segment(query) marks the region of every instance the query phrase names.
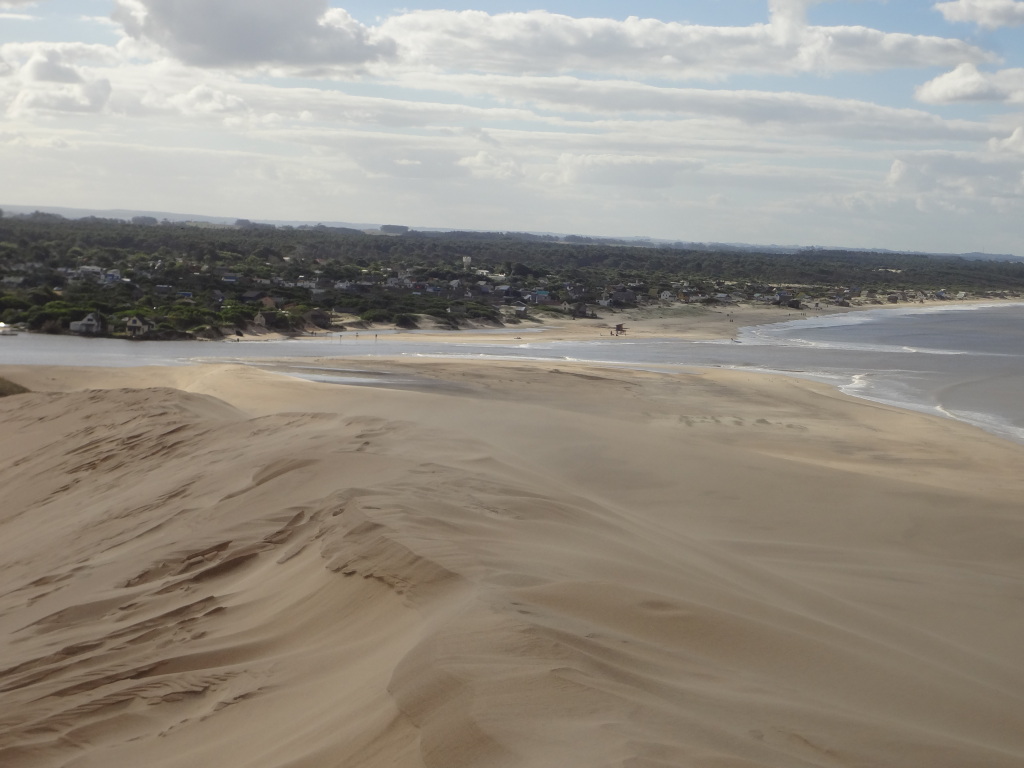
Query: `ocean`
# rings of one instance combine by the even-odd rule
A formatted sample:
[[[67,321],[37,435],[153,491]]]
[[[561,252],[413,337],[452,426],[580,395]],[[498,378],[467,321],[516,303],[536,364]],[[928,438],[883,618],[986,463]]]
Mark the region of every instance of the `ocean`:
[[[879,309],[811,318],[741,329],[736,340],[698,342],[664,339],[630,339],[625,337],[573,342],[530,341],[528,331],[508,331],[524,338],[517,344],[477,342],[415,342],[403,334],[364,334],[274,342],[136,342],[23,334],[0,339],[0,363],[103,366],[170,365],[198,362],[235,362],[257,364],[274,358],[391,356],[578,361],[663,369],[681,366],[708,366],[779,372],[830,383],[850,395],[965,421],[1005,438],[1024,443],[1024,304],[1001,303]],[[375,385],[384,383],[367,364],[364,371],[336,371],[323,376],[294,367],[288,373],[322,380]]]

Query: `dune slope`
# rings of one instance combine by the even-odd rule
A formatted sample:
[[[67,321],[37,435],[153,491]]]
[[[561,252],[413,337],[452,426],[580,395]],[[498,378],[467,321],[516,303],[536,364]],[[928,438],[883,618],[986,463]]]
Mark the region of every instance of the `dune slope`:
[[[447,384],[436,391],[408,392],[314,384],[232,366],[124,371],[4,368],[0,374],[33,390],[0,401],[0,764],[14,768],[154,766],[595,766],[736,768],[758,766],[1018,766],[1024,763],[1024,520],[1019,448],[958,424],[854,401],[811,383],[733,373],[667,375],[583,367],[428,362],[414,369]]]

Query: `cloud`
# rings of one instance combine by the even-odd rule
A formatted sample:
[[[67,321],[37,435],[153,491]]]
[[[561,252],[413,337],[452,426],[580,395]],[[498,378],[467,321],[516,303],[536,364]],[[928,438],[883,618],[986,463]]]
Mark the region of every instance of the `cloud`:
[[[104,67],[116,67],[124,63],[122,58],[111,46],[73,42],[54,43],[50,42],[19,42],[0,44],[0,54],[14,69],[19,69],[33,60],[43,60],[52,61],[55,65],[72,67],[83,65],[92,65]]]
[[[82,76],[71,66],[63,62],[61,52],[51,49],[37,52],[29,61],[24,68],[24,72],[30,80],[42,82],[69,83],[79,83],[83,81]]]
[[[8,113],[12,115],[22,115],[35,112],[44,111],[82,113],[94,113],[102,111],[110,99],[112,88],[110,81],[105,79],[99,79],[91,81],[73,84],[65,83],[43,83],[38,87],[25,87],[15,97],[8,108]]]
[[[243,99],[205,84],[197,86],[186,93],[174,97],[170,100],[184,115],[219,115],[243,113],[247,112],[247,106]]]
[[[387,18],[378,29],[379,34],[398,43],[402,65],[446,71],[468,71],[519,74],[590,72],[636,74],[674,79],[700,78],[715,79],[738,73],[793,74],[804,72],[868,71],[904,67],[951,66],[964,61],[982,62],[994,59],[991,55],[960,40],[883,32],[863,27],[811,27],[803,23],[799,10],[807,3],[775,1],[773,23],[736,27],[699,26],[632,17],[623,21],[600,18],[578,18],[541,11],[495,14],[478,11],[431,10],[409,12]]]
[[[31,6],[36,4],[37,0],[0,0],[0,19],[23,21],[31,21],[36,18],[30,14],[7,13],[3,13],[4,9],[10,9]]]
[[[1017,127],[1009,137],[1005,139],[991,139],[988,145],[991,152],[1000,153],[1014,154],[1024,156],[1024,127]]]
[[[697,173],[702,166],[701,162],[689,159],[647,155],[601,154],[563,154],[558,160],[558,173],[552,180],[569,186],[586,185],[663,189],[674,186],[682,175]]]
[[[369,29],[356,21],[345,10],[328,8],[326,0],[290,0],[286,3],[279,0],[117,0],[113,16],[131,38],[153,44],[186,64],[203,67],[245,67],[271,65],[295,67],[344,66],[359,65],[393,55],[393,45],[388,40],[377,40]]]
[[[130,38],[153,46],[187,64],[202,67],[278,67],[323,75],[333,69],[380,65],[409,70],[468,71],[517,74],[591,72],[631,74],[679,79],[718,79],[739,73],[794,74],[805,72],[876,71],[897,67],[953,66],[964,61],[980,63],[994,58],[979,48],[956,39],[892,33],[856,26],[818,27],[806,25],[805,9],[813,0],[771,0],[772,23],[735,27],[703,26],[632,17],[625,19],[579,18],[543,11],[492,14],[482,11],[423,10],[397,13],[375,27],[363,26],[342,9],[328,9],[326,0],[117,0],[113,16]]]
[[[807,10],[809,6],[817,4],[818,0],[769,0],[769,8],[771,16],[771,24],[777,31],[781,38],[790,42],[798,41],[801,34],[807,27]]]
[[[4,74],[6,64],[6,80],[10,96],[7,108],[8,115],[25,115],[33,112],[48,111],[84,113],[102,111],[109,102],[114,87],[108,78],[96,75],[83,65],[90,63],[110,64],[119,60],[108,47],[76,43],[10,43],[0,47],[1,54],[0,74]]]
[[[508,157],[500,157],[490,152],[482,150],[474,155],[465,157],[459,160],[458,164],[463,167],[469,169],[473,176],[479,178],[499,180],[512,180],[522,178],[524,174],[523,169],[515,160]]]
[[[952,0],[954,1],[937,3],[933,6],[950,22],[972,22],[987,28],[994,28],[1024,24],[1024,1],[1020,0]]]
[[[886,181],[888,187],[898,192],[914,197],[917,208],[922,211],[949,211],[964,213],[979,204],[996,207],[1000,210],[1018,209],[1024,212],[1024,158],[943,151],[907,153],[894,160]]]
[[[1008,69],[990,73],[982,72],[974,64],[966,63],[958,66],[952,71],[938,77],[918,87],[914,96],[920,101],[932,104],[979,101],[989,101],[1011,103],[1024,103],[1024,68]]]
[[[804,135],[892,140],[985,139],[991,130],[983,124],[945,119],[921,110],[892,108],[864,101],[790,92],[662,87],[620,80],[593,80],[570,77],[515,77],[503,75],[441,75],[430,78],[415,76],[397,81],[413,87],[455,91],[465,96],[500,94],[502,101],[551,111],[566,116],[580,114],[605,116],[636,115],[639,121],[649,121],[653,116],[730,121],[736,124],[791,132],[797,126]]]

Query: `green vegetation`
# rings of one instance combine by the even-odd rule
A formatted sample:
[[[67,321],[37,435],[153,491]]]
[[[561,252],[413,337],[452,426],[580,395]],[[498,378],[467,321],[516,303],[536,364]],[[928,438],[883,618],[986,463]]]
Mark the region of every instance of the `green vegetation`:
[[[498,323],[511,318],[501,307],[517,301],[527,302],[529,310],[576,313],[601,301],[614,307],[658,302],[664,294],[700,303],[723,293],[750,300],[779,301],[782,296],[835,302],[851,296],[901,294],[909,291],[1015,295],[1024,290],[1024,263],[914,254],[803,250],[791,253],[761,252],[678,243],[668,246],[567,237],[499,233],[394,231],[390,236],[329,227],[276,227],[241,221],[232,226],[161,223],[142,216],[132,222],[93,218],[73,220],[40,213],[0,219],[0,321],[58,334],[89,317],[99,322],[105,334],[142,334],[149,338],[211,337],[261,327],[283,332],[336,326],[342,317],[415,328],[418,316],[427,315],[452,328],[468,322]],[[128,321],[134,317],[146,330],[129,330]]]

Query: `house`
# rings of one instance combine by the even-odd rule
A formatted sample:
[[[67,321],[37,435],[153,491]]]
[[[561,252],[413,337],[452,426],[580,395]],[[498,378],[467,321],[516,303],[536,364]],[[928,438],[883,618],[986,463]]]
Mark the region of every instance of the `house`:
[[[102,322],[95,313],[90,313],[81,320],[70,322],[69,326],[70,332],[91,335],[97,334],[102,332],[103,328]]]
[[[152,328],[152,322],[138,315],[134,315],[126,319],[126,329],[129,336],[134,337],[142,336],[148,333]]]
[[[520,301],[517,301],[511,305],[514,312],[517,317],[526,317],[527,315],[528,309],[527,305]]]

